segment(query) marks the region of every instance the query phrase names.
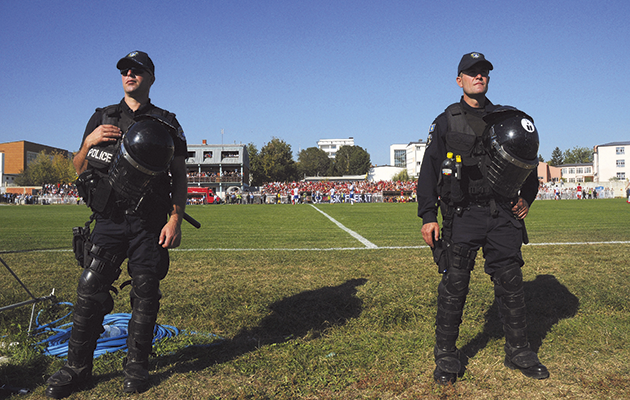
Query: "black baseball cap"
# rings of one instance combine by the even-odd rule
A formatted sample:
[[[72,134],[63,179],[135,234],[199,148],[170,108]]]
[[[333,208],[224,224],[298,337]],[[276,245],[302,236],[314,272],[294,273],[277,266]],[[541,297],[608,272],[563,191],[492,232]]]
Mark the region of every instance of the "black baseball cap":
[[[154,65],[147,53],[140,51],[134,51],[121,58],[118,62],[116,66],[119,70],[123,70],[129,68],[138,67],[144,69],[148,71],[154,76]]]
[[[488,70],[493,70],[493,66],[490,62],[486,60],[483,54],[478,52],[472,52],[464,55],[461,60],[458,67],[458,75],[463,71],[467,70],[479,63],[483,63]]]

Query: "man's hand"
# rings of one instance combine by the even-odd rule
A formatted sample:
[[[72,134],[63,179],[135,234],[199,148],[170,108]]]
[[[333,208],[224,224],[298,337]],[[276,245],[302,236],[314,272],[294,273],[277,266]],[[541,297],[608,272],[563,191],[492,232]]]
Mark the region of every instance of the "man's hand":
[[[172,216],[169,220],[164,226],[161,231],[159,239],[159,244],[164,248],[169,249],[178,247],[180,245],[182,237],[181,230],[181,223],[176,216]]]
[[[102,143],[114,143],[117,139],[121,137],[122,133],[120,129],[116,126],[112,125],[99,125],[95,130],[91,132],[85,140],[85,144],[89,148]]]
[[[78,175],[87,169],[88,163],[86,158],[89,151],[93,146],[103,143],[115,143],[116,140],[122,136],[122,132],[117,126],[111,125],[100,125],[86,137],[79,152],[76,153],[73,159],[73,164]]]
[[[520,220],[524,219],[527,215],[529,210],[529,206],[527,202],[527,201],[520,197],[519,197],[517,201],[514,204],[512,208],[513,215],[518,219]]]
[[[438,222],[431,222],[423,225],[421,229],[422,236],[425,242],[432,248],[434,247],[434,242],[439,239],[440,232],[440,228]]]

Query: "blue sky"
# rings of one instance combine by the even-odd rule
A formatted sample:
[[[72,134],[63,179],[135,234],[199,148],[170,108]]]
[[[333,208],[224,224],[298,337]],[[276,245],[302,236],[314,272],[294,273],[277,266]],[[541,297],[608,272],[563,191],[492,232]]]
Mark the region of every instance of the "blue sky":
[[[630,57],[630,4],[627,0],[601,1],[425,1],[264,0],[148,1],[0,1],[0,108],[2,112],[0,142],[24,140],[77,151],[87,121],[96,108],[119,102],[123,94],[116,61],[132,50],[146,50],[156,64],[156,81],[151,92],[152,103],[176,113],[190,144],[211,143],[254,143],[259,149],[276,136],[291,145],[296,157],[299,150],[315,146],[318,139],[351,137],[370,153],[373,164],[389,164],[389,144],[426,140],[428,128],[435,117],[462,94],[455,82],[457,65],[464,52],[481,51],[494,64],[488,96],[494,103],[516,106],[534,117],[541,138],[540,155],[549,160],[553,148],[568,149],[630,139],[630,115],[626,103]]]

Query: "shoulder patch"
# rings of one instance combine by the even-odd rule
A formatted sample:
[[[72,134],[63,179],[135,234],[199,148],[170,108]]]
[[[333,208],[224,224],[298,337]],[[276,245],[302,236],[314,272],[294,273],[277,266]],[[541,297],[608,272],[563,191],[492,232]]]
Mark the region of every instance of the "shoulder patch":
[[[177,135],[179,139],[185,141],[186,139],[185,135],[184,134],[183,128],[180,125],[177,130]]]
[[[436,124],[432,124],[429,129],[429,131],[427,139],[427,143],[426,147],[428,147],[431,143],[433,138],[432,137],[434,130],[435,132]]]

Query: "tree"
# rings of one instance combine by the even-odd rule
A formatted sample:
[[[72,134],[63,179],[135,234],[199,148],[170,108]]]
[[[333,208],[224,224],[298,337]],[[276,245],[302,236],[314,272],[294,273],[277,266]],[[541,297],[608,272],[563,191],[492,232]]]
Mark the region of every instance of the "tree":
[[[73,183],[76,179],[76,173],[73,165],[70,159],[59,153],[48,154],[42,150],[37,156],[27,167],[26,169],[21,171],[19,175],[16,179],[17,184],[23,186],[28,186],[32,185],[41,186],[46,184]]]
[[[282,140],[274,137],[271,141],[262,147],[258,157],[260,166],[261,179],[262,183],[273,182],[285,182],[297,180],[297,167],[295,162],[292,157],[291,146]]]
[[[552,151],[551,158],[548,163],[549,165],[554,166],[558,166],[563,164],[564,159],[562,151],[557,147]]]
[[[364,149],[359,146],[341,146],[337,152],[333,165],[333,171],[332,175],[336,176],[351,175],[359,175],[366,174],[369,170],[371,166],[370,156]]]
[[[76,171],[71,159],[59,153],[54,153],[52,161],[53,170],[57,178],[56,182],[50,182],[53,183],[69,184],[75,182],[77,177]]]
[[[247,146],[247,150],[250,164],[249,171],[250,175],[249,184],[253,186],[259,186],[263,184],[262,176],[263,177],[261,168],[260,161],[259,153],[257,148],[254,144],[250,142]]]
[[[403,169],[402,171],[392,176],[391,180],[394,181],[399,181],[404,182],[409,181],[411,180],[408,174],[408,173],[407,169]]]
[[[591,149],[586,147],[577,147],[572,148],[574,149],[566,150],[563,154],[564,162],[562,163],[566,164],[589,163],[593,161],[593,153]]]
[[[310,147],[299,152],[298,157],[298,164],[297,166],[300,177],[309,176],[325,176],[328,172],[332,162],[327,153],[317,147]]]
[[[539,162],[545,162],[545,161],[541,154],[539,154],[538,157]]]

